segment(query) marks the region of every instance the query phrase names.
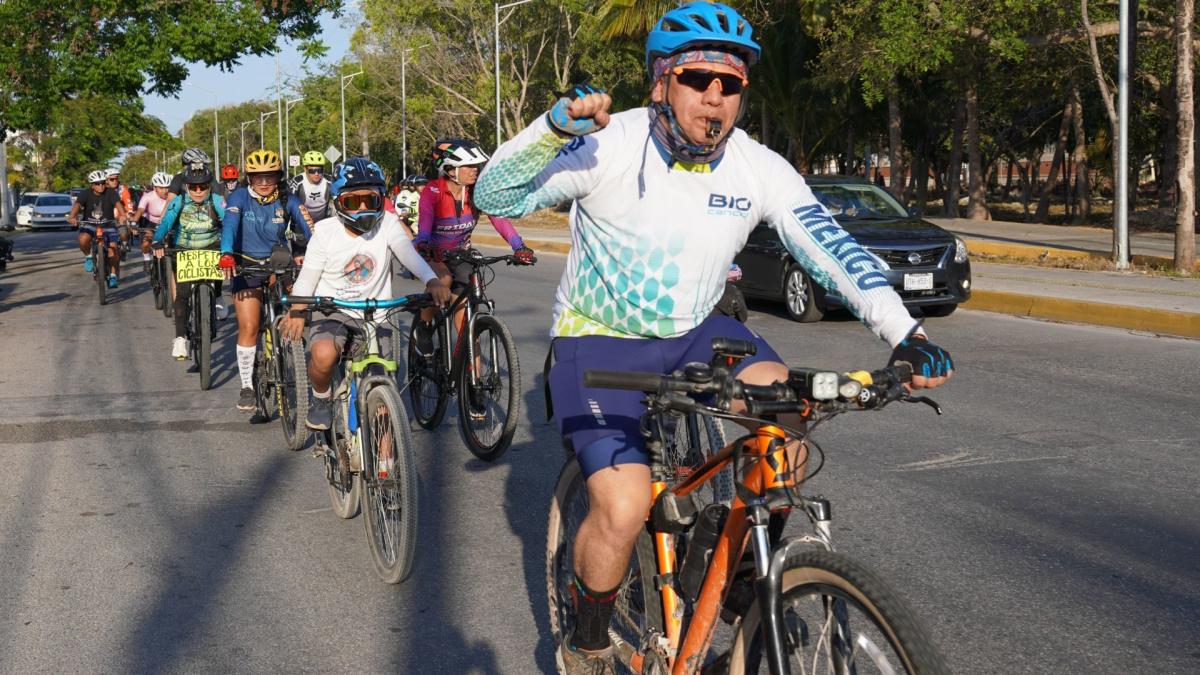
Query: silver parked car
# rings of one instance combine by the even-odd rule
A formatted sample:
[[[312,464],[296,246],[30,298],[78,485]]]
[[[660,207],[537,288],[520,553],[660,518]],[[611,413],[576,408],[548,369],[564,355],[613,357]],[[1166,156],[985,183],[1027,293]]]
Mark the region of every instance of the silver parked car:
[[[44,228],[69,227],[67,217],[72,207],[72,200],[68,194],[58,193],[45,193],[38,196],[31,209],[29,227],[33,229]]]

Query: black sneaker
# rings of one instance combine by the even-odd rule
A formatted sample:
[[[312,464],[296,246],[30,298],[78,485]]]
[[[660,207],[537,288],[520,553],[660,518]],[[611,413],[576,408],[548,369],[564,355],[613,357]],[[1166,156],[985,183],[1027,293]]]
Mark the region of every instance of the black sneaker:
[[[428,358],[433,356],[435,350],[433,336],[433,324],[418,320],[415,327],[416,349],[417,353],[424,358]]]
[[[467,395],[469,416],[474,421],[482,421],[486,416],[487,395],[477,387],[472,387],[468,386]]]
[[[332,422],[332,397],[322,398],[313,397],[310,401],[310,406],[307,414],[306,423],[307,428],[320,431],[330,429]]]
[[[237,405],[237,409],[243,411],[255,411],[257,406],[255,393],[252,388],[242,388],[240,391],[239,397]]]

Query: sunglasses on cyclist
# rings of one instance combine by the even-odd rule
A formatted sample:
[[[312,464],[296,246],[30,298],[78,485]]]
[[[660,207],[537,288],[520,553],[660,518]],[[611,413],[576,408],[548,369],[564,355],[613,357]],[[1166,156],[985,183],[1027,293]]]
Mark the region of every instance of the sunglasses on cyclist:
[[[99,181],[91,183],[91,185],[95,186],[98,185],[104,185],[105,182],[103,181]]]
[[[111,182],[119,182],[119,177],[115,176],[107,177],[106,181]]]
[[[382,200],[379,194],[374,192],[368,193],[345,193],[337,197],[336,200],[341,210],[349,212],[364,211],[374,211],[379,209],[382,204]]]
[[[202,191],[206,191],[210,189],[210,185],[206,183],[202,184],[188,184],[188,188],[190,191],[194,191],[198,192]]]
[[[278,183],[278,177],[273,174],[250,174],[247,178],[249,184],[262,186],[263,185],[268,185]]]
[[[306,173],[311,174],[323,174],[323,167],[311,167],[306,169]]]
[[[727,73],[721,73],[703,69],[676,67],[673,71],[677,82],[694,90],[702,93],[707,91],[714,80],[718,81],[721,93],[726,96],[740,94],[749,83],[740,76]]]

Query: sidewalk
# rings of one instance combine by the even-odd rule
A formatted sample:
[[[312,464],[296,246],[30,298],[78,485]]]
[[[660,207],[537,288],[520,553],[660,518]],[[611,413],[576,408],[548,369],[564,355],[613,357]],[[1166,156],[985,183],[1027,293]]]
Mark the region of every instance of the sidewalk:
[[[1200,339],[1200,280],[1133,273],[1077,270],[976,262],[972,262],[973,280],[972,298],[965,308],[1060,321],[1100,325]],[[927,218],[966,239],[971,252],[1036,259],[1049,249],[1056,255],[1108,256],[1112,233],[1103,229],[955,219]],[[565,253],[570,250],[570,233],[564,229],[525,228],[517,226],[523,238],[538,252]],[[1155,233],[1132,235],[1131,244],[1134,254],[1169,258],[1173,251],[1173,236]],[[503,239],[481,232],[473,237],[478,244],[504,245]]]

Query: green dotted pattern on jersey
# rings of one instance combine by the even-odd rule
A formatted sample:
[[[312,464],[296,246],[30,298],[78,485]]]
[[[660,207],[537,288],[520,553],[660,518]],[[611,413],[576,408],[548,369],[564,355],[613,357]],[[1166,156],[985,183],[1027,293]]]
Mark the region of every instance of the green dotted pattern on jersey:
[[[533,195],[531,183],[559,153],[569,140],[549,132],[529,145],[510,156],[492,164],[481,177],[475,191],[476,205],[485,213],[508,217],[520,217],[540,207]]]
[[[664,240],[655,240],[649,233],[623,244],[609,239],[601,241],[593,227],[584,224],[576,229],[580,242],[579,254],[581,259],[569,291],[569,307],[559,312],[552,333],[559,336],[605,335],[624,337],[670,337],[680,332],[672,315],[677,306],[671,293],[680,280],[680,255],[684,248],[684,234],[672,233]]]

